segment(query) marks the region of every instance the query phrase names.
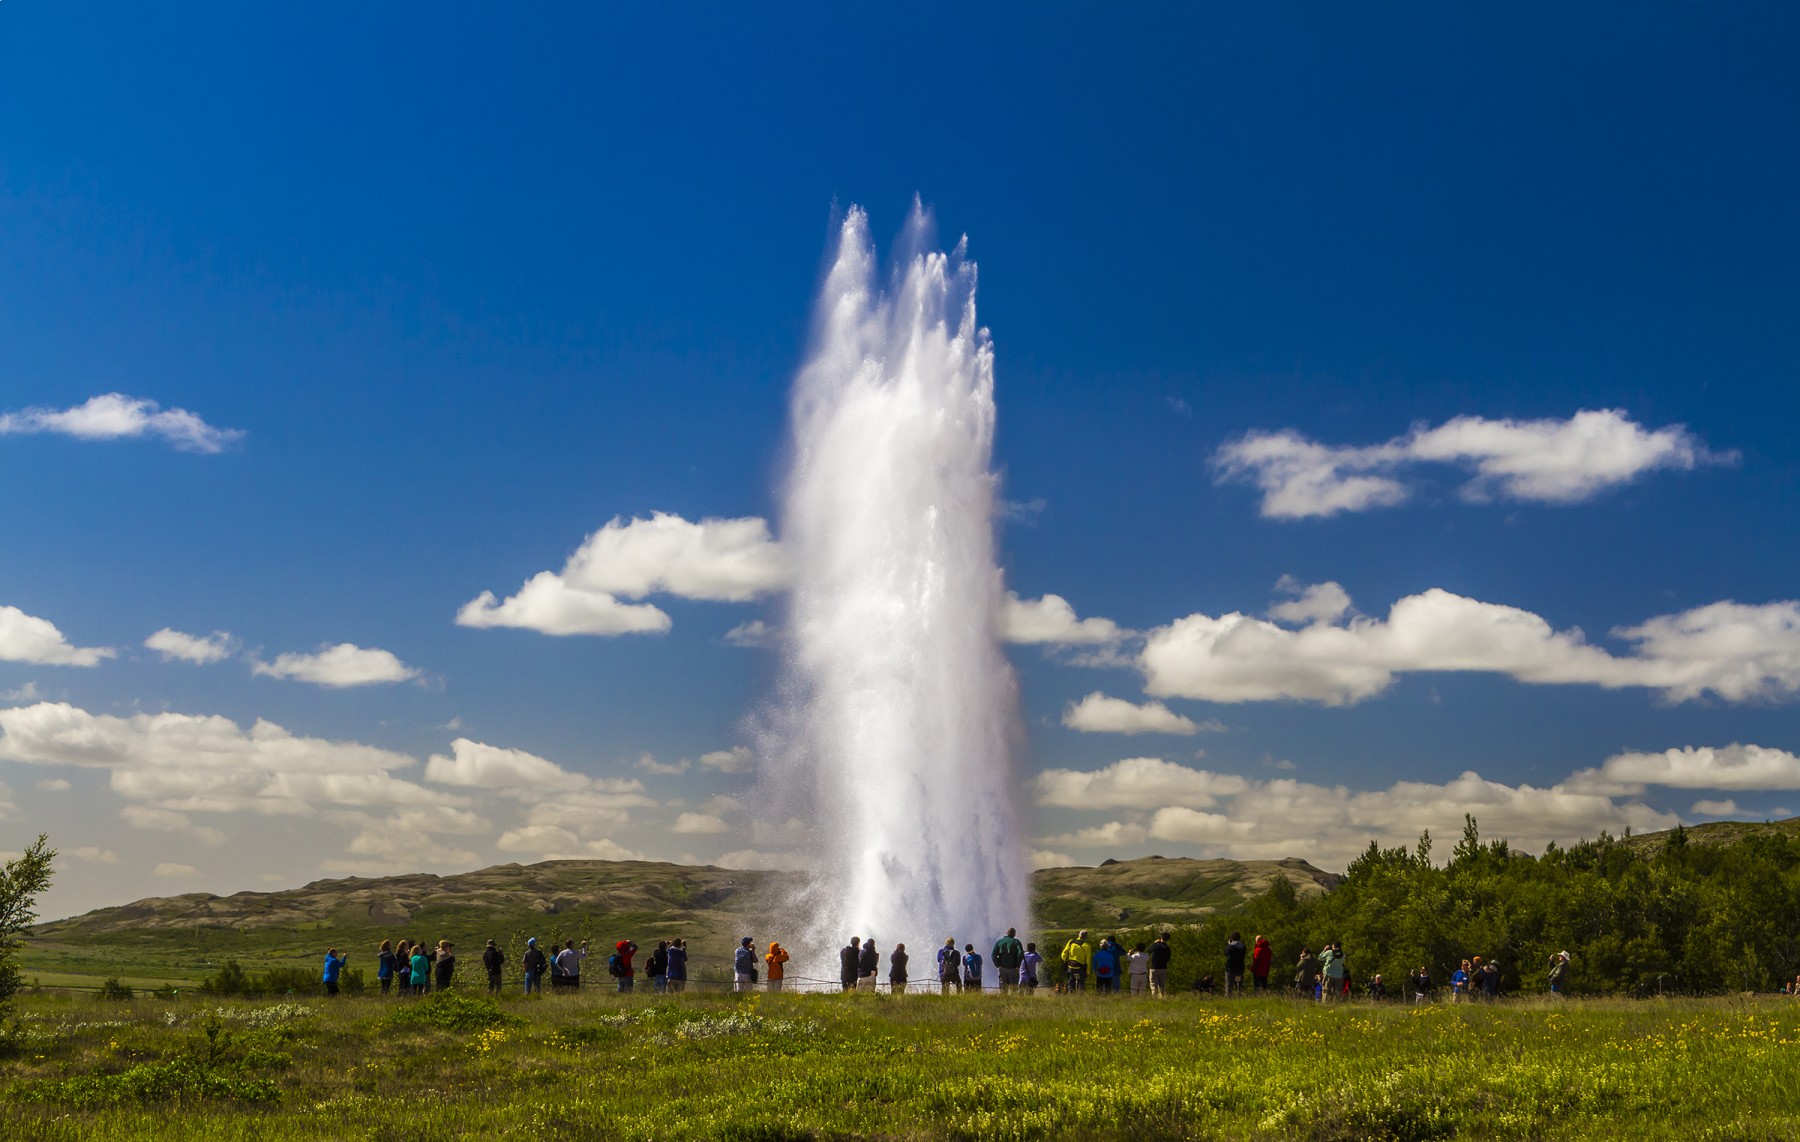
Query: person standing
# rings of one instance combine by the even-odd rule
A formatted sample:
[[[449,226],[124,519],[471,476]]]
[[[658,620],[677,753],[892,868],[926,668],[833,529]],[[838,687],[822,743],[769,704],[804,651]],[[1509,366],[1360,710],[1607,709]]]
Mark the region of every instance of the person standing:
[[[440,940],[438,947],[434,969],[436,986],[440,991],[449,989],[453,981],[456,959],[453,946],[448,940]]]
[[[1027,991],[1034,991],[1039,986],[1041,968],[1043,958],[1036,948],[1035,942],[1028,942],[1025,946],[1025,951],[1021,961],[1021,984]]]
[[[1251,971],[1254,990],[1267,992],[1268,988],[1268,980],[1272,967],[1273,957],[1272,946],[1265,936],[1259,934],[1255,937],[1251,959]]]
[[[1092,954],[1090,962],[1094,979],[1096,994],[1110,994],[1116,991],[1118,977],[1121,965],[1117,948],[1110,936],[1102,939],[1100,945]]]
[[[1127,977],[1129,981],[1131,995],[1140,996],[1148,993],[1149,958],[1144,944],[1139,942],[1126,958],[1127,964]]]
[[[582,962],[588,954],[588,943],[585,939],[578,950],[573,939],[566,941],[563,949],[556,954],[554,961],[555,967],[560,973],[564,989],[568,991],[577,991],[580,985]],[[622,986],[620,990],[628,990]]]
[[[1016,929],[1008,928],[1006,935],[997,940],[992,949],[991,959],[997,973],[999,989],[1003,992],[1011,991],[1018,986],[1025,949],[1016,936]]]
[[[382,996],[388,995],[394,979],[396,958],[391,940],[384,939],[378,947],[378,980]]]
[[[756,954],[753,949],[753,938],[747,936],[742,938],[734,956],[734,991],[740,993],[752,991],[757,980]]]
[[[395,984],[397,996],[404,997],[410,993],[410,967],[411,943],[404,938],[398,941],[395,950]]]
[[[850,991],[854,989],[860,969],[861,955],[860,947],[861,941],[859,937],[852,937],[848,945],[840,950],[840,983],[843,991]]]
[[[764,959],[766,964],[767,986],[766,990],[770,992],[781,992],[785,974],[784,966],[790,958],[788,951],[775,941],[771,941]]]
[[[1452,989],[1451,1000],[1452,1004],[1461,1003],[1466,999],[1470,979],[1471,965],[1469,960],[1463,959],[1456,971],[1449,977]]]
[[[1320,962],[1323,976],[1320,991],[1320,1002],[1329,1002],[1341,999],[1344,985],[1347,979],[1347,966],[1340,947],[1335,944],[1327,944]]]
[[[423,995],[428,986],[431,968],[430,960],[426,956],[426,950],[423,943],[413,945],[410,960],[410,989],[412,994]]]
[[[614,956],[609,958],[609,967],[616,965],[617,991],[623,993],[632,991],[635,983],[635,969],[633,963],[633,957],[639,948],[634,941],[627,938],[616,941]],[[573,965],[576,978],[571,987],[579,987],[578,977],[580,962],[578,958]],[[584,940],[581,952],[582,957],[586,955],[586,943]]]
[[[1409,989],[1412,995],[1412,999],[1415,1004],[1422,1004],[1428,1002],[1431,984],[1429,973],[1425,965],[1419,965],[1415,971],[1409,976]]]
[[[667,965],[667,990],[672,993],[684,992],[687,975],[686,970],[688,953],[684,939],[678,938],[670,942]]]
[[[526,950],[522,957],[522,968],[524,980],[524,994],[529,995],[535,992],[541,995],[543,984],[543,974],[547,965],[548,958],[538,946],[537,938],[528,938]]]
[[[976,952],[973,943],[965,944],[964,954],[962,958],[962,987],[965,993],[980,994],[983,988],[983,958]]]
[[[1377,1002],[1385,1000],[1387,996],[1387,990],[1381,973],[1376,973],[1372,978],[1369,984],[1369,998]]]
[[[506,956],[497,946],[495,941],[491,939],[486,942],[482,955],[483,966],[487,976],[488,992],[492,995],[500,994],[502,987],[502,971]]]
[[[898,995],[904,994],[908,981],[907,966],[909,958],[903,943],[898,943],[890,957],[890,966],[889,981],[891,994]]]
[[[1484,1002],[1493,1003],[1499,998],[1500,988],[1500,969],[1497,961],[1490,960],[1484,967],[1481,981]]]
[[[1066,972],[1068,990],[1070,994],[1078,994],[1084,990],[1087,976],[1092,966],[1094,950],[1090,944],[1088,930],[1082,930],[1066,944],[1060,956]]]
[[[1247,952],[1240,933],[1233,931],[1230,936],[1225,947],[1225,965],[1224,976],[1225,994],[1226,998],[1241,997],[1244,980]]]
[[[949,937],[937,953],[938,978],[940,982],[941,994],[947,995],[960,987],[960,956],[956,948],[953,937]]]
[[[873,992],[876,988],[879,965],[879,954],[872,936],[864,940],[859,956],[857,979],[857,985],[859,989]]]
[[[1148,981],[1150,992],[1153,996],[1166,998],[1167,973],[1172,956],[1171,934],[1163,931],[1151,945],[1149,951],[1149,960]]]
[[[661,993],[666,991],[667,975],[668,941],[662,940],[653,951],[646,961],[646,973],[652,983],[653,991]]]
[[[347,962],[347,953],[340,956],[336,947],[327,949],[322,972],[322,980],[327,995],[335,997],[339,994],[339,982],[344,966]]]
[[[1566,951],[1561,951],[1551,958],[1551,962],[1548,979],[1550,993],[1559,998],[1563,998],[1566,982],[1570,957]]]
[[[1314,995],[1318,977],[1317,961],[1309,948],[1303,948],[1297,961],[1294,982],[1296,990],[1302,997],[1310,998]]]

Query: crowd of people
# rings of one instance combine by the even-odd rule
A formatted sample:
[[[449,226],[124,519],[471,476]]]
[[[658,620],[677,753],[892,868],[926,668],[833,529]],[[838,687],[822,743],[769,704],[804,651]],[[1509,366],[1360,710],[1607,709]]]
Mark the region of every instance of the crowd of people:
[[[940,994],[1047,990],[1055,993],[1167,997],[1173,953],[1169,931],[1129,947],[1112,936],[1093,937],[1084,929],[1065,943],[1054,966],[1011,927],[983,956],[974,943],[947,937],[936,951],[925,985],[934,979]],[[458,959],[453,942],[382,941],[376,953],[376,978],[382,995],[416,996],[456,986]],[[687,941],[679,938],[660,941],[640,963],[638,945],[630,939],[617,940],[606,960],[607,975],[618,992],[633,992],[640,970],[656,993],[680,993],[689,983]],[[896,943],[884,958],[873,937],[852,937],[840,951],[838,985],[843,991],[887,991],[898,996],[915,984],[905,943]],[[580,989],[588,941],[542,944],[534,937],[527,939],[519,964],[525,994],[574,992]],[[1330,941],[1317,951],[1301,948],[1292,979],[1292,994],[1325,1003],[1349,1000],[1357,989],[1342,943]],[[1275,956],[1270,940],[1259,934],[1248,944],[1234,931],[1223,947],[1223,995],[1230,998],[1250,994],[1270,993]],[[791,955],[777,940],[759,954],[754,938],[745,936],[733,952],[729,987],[738,992],[784,990]],[[1494,1002],[1501,994],[1500,964],[1472,955],[1448,976],[1450,1002]],[[1361,994],[1371,1000],[1433,1001],[1435,984],[1427,966],[1419,965],[1396,993],[1378,972],[1361,982]],[[488,993],[502,993],[508,954],[489,939],[480,957]],[[327,951],[321,980],[328,995],[338,996],[349,956],[333,946]],[[1552,995],[1565,995],[1571,958],[1566,950],[1550,957],[1546,982]],[[1211,975],[1197,976],[1191,990],[1209,994],[1220,990]],[[802,978],[799,982],[829,986],[833,980]]]

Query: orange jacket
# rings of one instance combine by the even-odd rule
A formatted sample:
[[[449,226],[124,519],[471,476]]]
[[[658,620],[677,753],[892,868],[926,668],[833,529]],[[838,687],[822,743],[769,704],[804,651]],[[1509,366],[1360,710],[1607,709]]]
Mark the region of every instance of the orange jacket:
[[[784,971],[783,966],[789,959],[789,953],[780,946],[778,942],[771,942],[768,953],[764,956],[767,967],[767,980],[782,980]]]

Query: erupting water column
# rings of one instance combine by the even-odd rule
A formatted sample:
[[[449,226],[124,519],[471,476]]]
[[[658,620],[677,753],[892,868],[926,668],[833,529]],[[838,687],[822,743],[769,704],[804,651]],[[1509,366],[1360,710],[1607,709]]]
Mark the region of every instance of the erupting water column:
[[[912,945],[914,979],[931,976],[930,950],[948,935],[983,949],[1008,926],[1029,923],[1029,865],[1019,837],[1013,755],[1019,738],[1015,679],[998,645],[997,620],[1003,589],[995,554],[996,475],[990,468],[995,417],[992,346],[975,320],[975,268],[961,243],[950,255],[932,250],[929,218],[916,205],[895,260],[890,290],[882,292],[865,213],[850,210],[819,302],[813,355],[796,379],[792,403],[793,465],[786,492],[783,542],[795,570],[789,632],[790,739],[775,762],[790,784],[805,790],[817,877],[807,904],[812,955],[828,955],[851,935],[875,936],[885,953],[898,940]]]

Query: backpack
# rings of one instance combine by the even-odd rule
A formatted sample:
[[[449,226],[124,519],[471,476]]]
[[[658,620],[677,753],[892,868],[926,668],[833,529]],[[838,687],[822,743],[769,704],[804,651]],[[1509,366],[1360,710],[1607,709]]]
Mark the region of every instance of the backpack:
[[[624,977],[624,959],[620,953],[615,952],[609,958],[607,967],[609,975],[615,977]]]

